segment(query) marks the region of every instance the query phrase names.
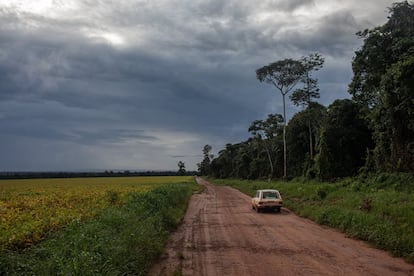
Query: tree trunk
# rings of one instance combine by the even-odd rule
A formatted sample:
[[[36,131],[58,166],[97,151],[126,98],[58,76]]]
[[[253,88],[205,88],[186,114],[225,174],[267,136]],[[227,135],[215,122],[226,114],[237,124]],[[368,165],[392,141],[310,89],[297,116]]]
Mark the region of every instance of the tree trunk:
[[[310,120],[308,121],[309,135],[310,151],[310,159],[313,160],[313,146],[312,131],[311,124]]]
[[[283,113],[284,111],[283,120],[284,118],[283,125],[283,134],[284,152],[284,179],[288,178],[287,177],[287,154],[286,137],[286,111],[285,98],[285,94],[282,94],[283,98]]]
[[[274,170],[271,157],[270,152],[268,148],[265,140],[263,140],[265,147],[268,157],[268,158],[270,165],[271,173],[271,177],[269,178],[272,178],[274,173]]]

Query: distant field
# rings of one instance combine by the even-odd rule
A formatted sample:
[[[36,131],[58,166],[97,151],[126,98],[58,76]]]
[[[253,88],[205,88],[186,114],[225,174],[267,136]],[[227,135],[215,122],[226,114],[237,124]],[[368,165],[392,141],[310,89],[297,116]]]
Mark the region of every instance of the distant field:
[[[116,177],[53,179],[0,180],[0,249],[19,249],[28,247],[40,241],[47,233],[55,231],[74,221],[81,221],[95,216],[104,208],[115,205],[122,205],[126,200],[128,195],[132,193],[150,191],[162,185],[187,182],[194,182],[193,177],[179,177],[169,176],[167,177]]]

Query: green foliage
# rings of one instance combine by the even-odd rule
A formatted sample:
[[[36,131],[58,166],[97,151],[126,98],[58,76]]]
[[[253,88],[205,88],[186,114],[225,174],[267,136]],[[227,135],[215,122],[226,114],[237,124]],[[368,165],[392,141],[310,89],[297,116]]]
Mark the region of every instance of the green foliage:
[[[185,163],[181,161],[179,161],[178,164],[177,163],[179,169],[178,170],[177,174],[181,176],[185,175],[186,174]]]
[[[317,190],[317,194],[318,196],[321,200],[325,199],[327,195],[327,191],[324,189],[319,187]]]
[[[304,73],[301,79],[302,84],[303,83],[304,87],[295,90],[290,97],[291,101],[297,106],[301,105],[305,106],[309,106],[313,99],[318,99],[320,96],[318,85],[318,79],[312,77],[312,72],[317,71],[322,68],[324,62],[324,58],[318,53],[313,53],[306,57],[302,57],[300,61],[304,69]]]
[[[377,174],[370,175],[366,178],[362,177],[358,177],[360,185],[372,189],[392,189],[399,192],[405,192],[414,193],[414,175],[407,173],[391,173],[393,174],[385,173]]]
[[[145,275],[152,263],[161,253],[171,230],[175,228],[183,216],[189,199],[195,186],[187,184],[169,184],[145,193],[136,193],[130,194],[127,201],[124,205],[110,207],[104,210],[96,218],[80,223],[73,223],[67,226],[65,230],[61,232],[51,233],[46,240],[33,247],[24,250],[20,252],[10,251],[3,251],[0,255],[0,270],[8,275]]]
[[[322,127],[320,138],[319,153],[317,160],[317,166],[319,170],[319,177],[326,180],[331,180],[340,177],[356,175],[360,167],[365,164],[365,154],[367,150],[372,147],[371,134],[365,121],[361,116],[361,107],[353,101],[347,100],[337,100],[332,104],[328,108],[326,119]]]
[[[326,107],[316,103],[311,103],[306,109],[294,115],[290,121],[287,130],[286,136],[288,147],[288,153],[289,151],[288,159],[289,175],[294,177],[303,176],[307,176],[313,179],[317,174],[314,170],[314,162],[312,155],[316,152],[319,141],[319,131],[326,114]]]
[[[268,116],[266,120],[256,120],[252,122],[248,130],[250,132],[255,136],[257,136],[262,139],[271,139],[279,135],[281,135],[282,131],[283,123],[283,116],[280,114],[268,114]]]
[[[376,169],[380,171],[395,172],[414,172],[414,145],[412,141],[414,134],[414,102],[412,101],[414,88],[414,5],[405,0],[404,2],[394,3],[390,9],[390,15],[387,23],[370,30],[365,30],[357,34],[365,40],[363,46],[357,51],[352,64],[354,73],[353,79],[349,87],[349,91],[355,100],[370,107],[369,120],[374,133],[374,138],[376,145],[373,153]]]
[[[311,219],[321,224],[336,228],[346,233],[352,237],[367,241],[379,248],[386,250],[399,257],[403,257],[414,264],[414,176],[409,174],[383,174],[366,178],[346,178],[334,184],[328,183],[320,183],[303,179],[295,179],[289,182],[281,182],[253,181],[230,179],[213,179],[209,181],[221,185],[230,185],[251,196],[254,195],[255,189],[273,188],[281,191],[285,205],[297,214]],[[361,208],[365,199],[371,199],[371,207],[368,211]]]
[[[413,100],[414,88],[414,42],[411,53],[402,60],[395,63],[389,68],[383,76],[381,82],[381,90],[385,92],[380,95],[379,103],[374,109],[371,115],[373,126],[377,146],[374,152],[377,168],[387,171],[399,171],[414,172],[414,143],[412,137],[414,137],[414,104]]]
[[[218,178],[226,178],[230,177],[235,178],[253,179],[262,178],[281,177],[283,174],[283,167],[276,164],[283,164],[283,142],[281,137],[277,136],[272,139],[263,140],[256,137],[250,139],[245,142],[234,144],[227,144],[225,149],[219,152],[219,155],[211,162],[211,176]],[[270,159],[274,168],[273,173],[269,164]]]
[[[112,205],[113,205],[119,202],[120,197],[118,192],[114,191],[107,191],[106,194],[107,199],[109,204]]]
[[[252,122],[248,130],[250,132],[254,135],[254,140],[255,138],[257,143],[253,144],[258,146],[263,145],[263,149],[265,150],[269,163],[270,173],[269,175],[271,179],[274,175],[274,168],[272,154],[272,150],[273,146],[274,138],[281,135],[282,131],[283,116],[279,114],[269,114],[267,120],[256,120]],[[248,167],[249,170],[254,168]]]
[[[209,175],[211,172],[211,167],[210,169],[211,163],[211,159],[213,159],[213,155],[210,154],[212,147],[208,144],[204,146],[202,152],[203,150],[203,158],[202,162],[197,164],[199,173],[202,175]]]
[[[265,82],[273,85],[280,91],[282,95],[286,95],[301,79],[305,72],[305,69],[301,62],[296,60],[290,59],[284,59],[272,63],[266,66],[264,66],[256,70],[256,75],[257,79],[261,82]]]
[[[414,5],[404,0],[404,2],[394,3],[390,9],[390,15],[386,24],[374,28],[370,30],[367,29],[356,34],[365,40],[362,47],[357,51],[352,64],[354,75],[353,79],[349,87],[349,91],[357,101],[366,103],[370,105],[376,105],[381,92],[380,87],[382,77],[391,65],[407,57],[406,54],[410,52],[414,44],[414,22],[413,17],[414,9]]]

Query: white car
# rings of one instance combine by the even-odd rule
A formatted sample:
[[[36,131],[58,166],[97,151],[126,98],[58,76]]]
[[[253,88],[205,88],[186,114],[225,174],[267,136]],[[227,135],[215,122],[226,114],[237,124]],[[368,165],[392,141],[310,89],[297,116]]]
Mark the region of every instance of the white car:
[[[281,207],[283,206],[283,200],[278,190],[270,189],[266,189],[262,190],[257,190],[255,196],[251,199],[252,209],[254,209],[258,212],[265,209],[272,210],[279,212],[281,211]]]

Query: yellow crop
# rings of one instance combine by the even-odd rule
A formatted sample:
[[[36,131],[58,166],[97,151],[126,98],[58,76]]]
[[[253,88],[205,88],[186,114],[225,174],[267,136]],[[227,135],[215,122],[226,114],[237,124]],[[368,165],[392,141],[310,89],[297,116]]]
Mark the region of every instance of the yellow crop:
[[[7,180],[0,180],[0,249],[20,247],[26,247],[41,240],[46,232],[56,230],[71,222],[78,221],[95,216],[100,210],[113,204],[122,204],[130,192],[145,192],[167,183],[180,183],[193,181],[191,177],[121,177],[103,178],[77,178],[53,179]]]

